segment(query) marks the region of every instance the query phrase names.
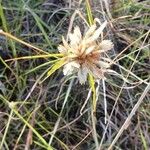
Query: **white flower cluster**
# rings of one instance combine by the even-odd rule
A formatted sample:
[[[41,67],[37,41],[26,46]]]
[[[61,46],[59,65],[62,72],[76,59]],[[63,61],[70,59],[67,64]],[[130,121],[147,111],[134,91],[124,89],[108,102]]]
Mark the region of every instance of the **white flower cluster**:
[[[109,63],[106,62],[101,60],[101,54],[113,48],[113,43],[109,40],[105,40],[101,39],[101,42],[98,42],[98,39],[103,31],[107,24],[106,20],[98,29],[96,23],[96,22],[90,27],[86,33],[82,36],[80,29],[78,26],[75,27],[73,33],[69,33],[69,42],[67,42],[62,36],[62,39],[63,45],[59,45],[58,48],[59,52],[63,54],[67,57],[67,61],[64,67],[63,71],[64,75],[69,75],[77,72],[79,81],[82,84],[86,82],[88,73],[92,74],[95,78],[100,78],[98,79],[104,78],[104,74],[109,67],[110,67]]]

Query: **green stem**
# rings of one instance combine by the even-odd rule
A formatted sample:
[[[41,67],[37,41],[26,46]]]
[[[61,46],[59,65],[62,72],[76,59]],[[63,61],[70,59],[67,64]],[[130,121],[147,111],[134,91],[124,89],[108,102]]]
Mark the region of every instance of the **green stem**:
[[[89,1],[90,0],[86,0],[86,9],[88,22],[90,26],[94,23],[94,21],[91,8]]]

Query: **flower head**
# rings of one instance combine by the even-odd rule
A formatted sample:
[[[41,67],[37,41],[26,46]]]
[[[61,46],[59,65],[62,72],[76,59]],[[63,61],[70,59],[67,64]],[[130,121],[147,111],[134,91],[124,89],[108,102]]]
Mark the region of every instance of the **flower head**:
[[[104,74],[109,67],[110,67],[109,63],[106,62],[101,60],[102,53],[104,53],[111,49],[113,47],[113,43],[109,40],[105,40],[101,39],[101,42],[97,42],[100,35],[103,31],[106,26],[107,22],[104,22],[98,29],[96,23],[96,21],[88,30],[84,35],[82,35],[79,27],[77,25],[74,29],[73,33],[69,33],[69,42],[67,42],[62,36],[62,39],[63,45],[59,45],[58,48],[59,52],[64,54],[66,56],[67,60],[63,70],[64,75],[69,75],[77,72],[79,81],[81,84],[86,82],[88,73],[92,74],[95,78],[100,78],[98,79],[104,78]]]

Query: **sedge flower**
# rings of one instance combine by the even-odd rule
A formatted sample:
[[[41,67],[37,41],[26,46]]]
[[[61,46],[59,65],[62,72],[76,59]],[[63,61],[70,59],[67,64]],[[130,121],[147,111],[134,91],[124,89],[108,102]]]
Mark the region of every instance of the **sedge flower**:
[[[66,62],[64,66],[63,71],[64,75],[68,75],[72,74],[77,73],[78,78],[80,83],[82,84],[86,82],[88,74],[92,74],[96,79],[100,79],[104,78],[104,74],[110,66],[111,65],[107,62],[101,59],[101,56],[106,52],[112,48],[113,48],[113,43],[109,40],[105,40],[101,39],[99,42],[99,38],[107,24],[107,22],[105,22],[99,27],[97,27],[96,22],[95,20],[95,22],[88,30],[84,35],[82,35],[79,27],[77,25],[74,29],[73,33],[69,33],[69,42],[67,42],[62,36],[62,43],[64,44],[59,45],[58,48],[59,52],[65,55],[66,57]]]

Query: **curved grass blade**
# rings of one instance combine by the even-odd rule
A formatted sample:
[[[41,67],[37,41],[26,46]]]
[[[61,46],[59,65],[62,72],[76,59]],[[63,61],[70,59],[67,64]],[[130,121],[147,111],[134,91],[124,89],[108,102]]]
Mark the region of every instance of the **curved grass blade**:
[[[40,83],[44,82],[47,78],[51,76],[54,72],[60,68],[66,63],[66,58],[65,60],[64,58],[60,60],[55,63],[47,73],[47,75]]]
[[[0,34],[5,36],[18,42],[24,45],[33,49],[34,51],[35,49],[37,53],[37,51],[39,52],[46,53],[44,54],[49,54],[49,53],[45,51],[30,44],[24,41],[23,41],[20,39],[14,36],[9,33],[5,32],[4,31],[0,29]]]
[[[51,48],[52,50],[53,46],[52,48],[52,43],[51,43],[47,34],[44,29],[42,23],[41,25],[41,21],[40,17],[29,8],[27,7],[26,9],[29,11],[35,20],[44,37],[47,42]]]
[[[47,75],[48,77],[52,75],[50,74],[52,74],[66,63],[66,60],[64,59],[62,59],[60,60],[54,64],[52,68],[48,71]]]

